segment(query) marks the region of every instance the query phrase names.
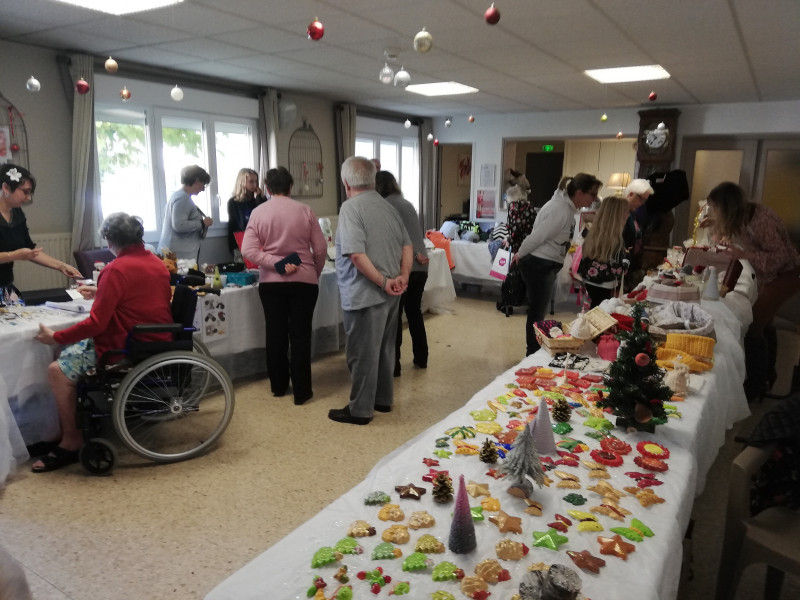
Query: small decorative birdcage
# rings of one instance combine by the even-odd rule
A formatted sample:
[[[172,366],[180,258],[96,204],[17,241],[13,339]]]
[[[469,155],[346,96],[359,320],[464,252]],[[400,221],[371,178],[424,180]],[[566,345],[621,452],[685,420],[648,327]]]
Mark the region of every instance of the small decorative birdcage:
[[[311,125],[304,120],[303,125],[292,134],[289,144],[289,170],[294,180],[294,185],[292,195],[296,197],[319,197],[323,195],[323,168],[321,144]]]
[[[27,134],[22,115],[8,99],[0,93],[0,164],[11,163],[29,169],[28,146]]]

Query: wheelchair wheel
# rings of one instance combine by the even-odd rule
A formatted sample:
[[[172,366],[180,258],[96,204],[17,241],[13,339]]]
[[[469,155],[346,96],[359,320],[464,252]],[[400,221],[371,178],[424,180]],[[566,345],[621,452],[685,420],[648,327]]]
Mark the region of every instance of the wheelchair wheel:
[[[233,383],[217,361],[195,352],[175,351],[156,355],[136,365],[123,379],[116,393],[112,415],[114,426],[124,445],[137,455],[156,462],[173,462],[192,458],[204,452],[220,437],[230,422],[234,407]]]
[[[200,354],[207,357],[211,357],[210,352],[205,344],[197,337],[192,337],[193,347],[193,352]],[[202,384],[200,395],[204,394],[208,386],[211,382],[211,376],[206,370],[204,382],[198,382]],[[198,376],[203,376],[202,374],[198,374]]]
[[[80,449],[79,458],[82,465],[88,472],[94,475],[105,475],[110,473],[113,469],[117,461],[117,453],[115,447],[109,441],[102,438],[92,438]]]

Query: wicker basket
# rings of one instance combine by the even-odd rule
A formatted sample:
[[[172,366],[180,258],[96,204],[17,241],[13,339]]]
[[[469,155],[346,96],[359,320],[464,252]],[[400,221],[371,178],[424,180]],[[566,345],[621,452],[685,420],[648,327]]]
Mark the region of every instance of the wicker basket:
[[[598,307],[596,307],[583,314],[589,324],[591,329],[591,340],[596,338],[606,331],[617,325],[618,321],[610,315]],[[574,321],[566,327],[565,331],[571,331]]]
[[[570,336],[566,337],[553,338],[549,337],[534,323],[535,334],[539,344],[549,352],[551,356],[565,352],[575,353],[583,346],[584,341]]]

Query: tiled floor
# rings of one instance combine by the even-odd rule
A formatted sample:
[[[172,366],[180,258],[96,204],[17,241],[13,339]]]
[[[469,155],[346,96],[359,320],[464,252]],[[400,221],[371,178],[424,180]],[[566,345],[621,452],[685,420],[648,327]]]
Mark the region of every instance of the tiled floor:
[[[408,350],[404,358],[402,376],[395,380],[395,411],[377,415],[368,427],[335,424],[326,418],[327,410],[346,405],[350,381],[341,351],[313,362],[315,398],[302,407],[294,407],[290,398],[273,399],[264,380],[237,385],[235,417],[218,447],[203,458],[171,465],[143,464],[129,454],[111,477],[89,477],[78,465],[54,473],[33,475],[25,466],[0,494],[0,541],[24,566],[36,600],[199,599],[220,582],[362,479],[379,458],[450,413],[501,372],[517,363],[524,355],[524,315],[520,311],[508,319],[495,310],[493,297],[461,292],[452,314],[426,316],[430,348],[429,369],[413,369]],[[727,478],[727,467],[738,448],[730,441],[721,451],[704,494],[695,506],[694,579],[682,588],[680,599],[708,598],[713,591]],[[763,574],[749,573],[738,598],[754,598]],[[796,583],[787,579],[783,599],[800,597]],[[411,349],[407,331],[404,349]]]

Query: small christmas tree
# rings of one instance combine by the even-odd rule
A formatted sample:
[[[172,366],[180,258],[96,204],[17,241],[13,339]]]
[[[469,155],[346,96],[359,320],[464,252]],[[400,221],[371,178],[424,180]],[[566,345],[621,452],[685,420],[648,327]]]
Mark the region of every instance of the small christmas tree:
[[[440,473],[432,480],[433,486],[432,495],[434,500],[438,503],[447,503],[452,501],[454,492],[451,479],[448,474]]]
[[[448,543],[448,547],[453,553],[464,554],[471,552],[476,549],[477,543],[474,524],[469,505],[469,497],[467,493],[463,474],[459,478],[459,485],[453,515]]]
[[[530,476],[541,488],[544,483],[544,473],[540,462],[531,428],[530,422],[517,437],[513,448],[509,453],[504,463],[498,468],[499,472],[511,475],[514,483],[508,490],[510,494],[520,497],[528,498],[534,493],[533,485],[525,476]]]
[[[570,420],[572,410],[565,398],[559,398],[554,401],[552,409],[552,415],[554,421],[561,422],[566,422]]]
[[[492,440],[488,439],[484,441],[479,454],[480,461],[491,464],[495,464],[498,459],[498,453],[497,448]]]
[[[617,417],[617,425],[624,428],[653,432],[656,424],[666,417],[663,403],[671,398],[672,392],[663,382],[664,373],[656,364],[655,357],[650,337],[642,320],[644,309],[644,303],[633,304],[631,315],[633,319],[632,331],[619,333],[620,346],[616,360],[611,364],[604,380],[609,392],[597,402],[597,407],[610,408]]]

